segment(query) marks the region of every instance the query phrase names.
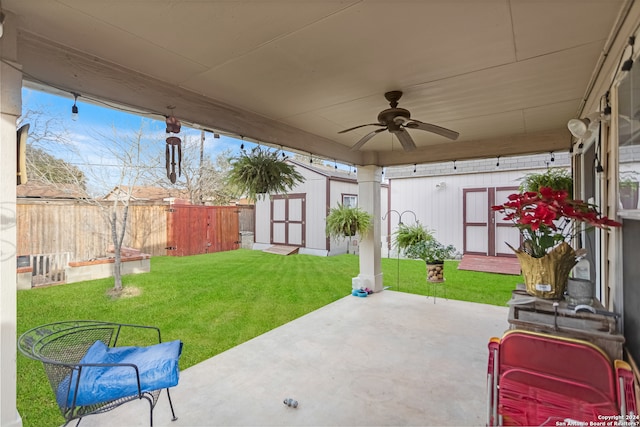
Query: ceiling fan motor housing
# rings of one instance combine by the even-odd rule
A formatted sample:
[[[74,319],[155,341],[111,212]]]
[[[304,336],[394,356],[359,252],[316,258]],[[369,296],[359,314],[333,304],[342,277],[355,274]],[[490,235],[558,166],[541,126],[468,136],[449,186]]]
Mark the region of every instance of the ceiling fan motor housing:
[[[403,120],[397,121],[396,118],[401,117],[405,118],[405,121],[410,119],[410,112],[403,108],[389,108],[379,113],[378,118],[378,122],[388,127],[389,132],[397,132],[401,131],[400,125],[404,122]]]
[[[416,149],[416,145],[410,134],[404,128],[421,130],[431,132],[445,137],[454,140],[458,138],[459,133],[439,126],[417,120],[411,120],[411,115],[409,111],[403,108],[398,108],[398,101],[402,95],[402,91],[390,91],[385,93],[385,97],[389,102],[390,108],[381,111],[378,115],[378,123],[370,123],[357,126],[338,132],[341,133],[349,132],[367,126],[381,126],[381,128],[375,130],[362,137],[358,142],[351,147],[352,151],[358,150],[368,141],[382,131],[386,130],[395,135],[400,142],[404,151],[412,151]]]

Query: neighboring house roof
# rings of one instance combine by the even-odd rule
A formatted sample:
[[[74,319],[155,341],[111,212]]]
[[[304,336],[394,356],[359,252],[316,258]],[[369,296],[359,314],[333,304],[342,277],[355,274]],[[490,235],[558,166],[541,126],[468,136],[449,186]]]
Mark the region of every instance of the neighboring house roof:
[[[127,195],[131,189],[131,199],[134,200],[146,201],[157,200],[163,200],[169,198],[176,198],[189,200],[190,198],[188,192],[180,189],[169,189],[160,187],[148,186],[135,186],[131,187],[127,186],[117,186],[102,198],[105,200],[113,200],[120,196]]]
[[[88,196],[85,190],[75,184],[51,183],[35,180],[29,180],[27,183],[16,186],[16,196],[19,198],[27,198],[70,199],[87,198]]]

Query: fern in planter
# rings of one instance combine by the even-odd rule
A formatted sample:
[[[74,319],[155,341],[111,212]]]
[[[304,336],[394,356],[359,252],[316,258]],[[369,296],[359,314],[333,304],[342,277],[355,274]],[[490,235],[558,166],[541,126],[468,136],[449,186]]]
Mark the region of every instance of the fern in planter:
[[[249,152],[243,151],[239,156],[231,159],[231,168],[227,178],[227,182],[237,195],[245,195],[250,199],[254,201],[269,194],[277,194],[286,193],[292,189],[295,185],[304,181],[303,176],[297,171],[293,165],[280,158],[277,152],[264,149],[259,146],[254,148]]]
[[[568,170],[561,168],[549,168],[543,173],[534,173],[528,174],[521,178],[520,192],[538,192],[540,187],[550,187],[555,190],[563,190],[567,191],[569,195],[572,195],[573,187],[573,179]]]
[[[433,239],[432,232],[426,229],[418,222],[415,224],[410,226],[400,223],[394,234],[394,244],[398,251],[406,251],[406,249],[420,242]]]
[[[348,237],[350,247],[351,237],[357,234],[364,236],[368,234],[371,228],[372,216],[368,213],[356,207],[350,207],[339,204],[336,208],[332,208],[326,219],[326,235],[336,240]]]

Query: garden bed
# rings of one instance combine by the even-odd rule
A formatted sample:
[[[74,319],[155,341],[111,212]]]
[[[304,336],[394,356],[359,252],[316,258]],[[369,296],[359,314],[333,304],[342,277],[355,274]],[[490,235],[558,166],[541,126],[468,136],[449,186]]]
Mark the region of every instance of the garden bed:
[[[113,267],[116,259],[112,257],[106,257],[85,261],[70,262],[65,269],[66,283],[71,283],[89,280],[104,278],[113,276]],[[121,259],[121,274],[125,275],[129,274],[148,273],[150,270],[150,261],[151,255],[147,254],[141,254],[133,256],[123,256]]]

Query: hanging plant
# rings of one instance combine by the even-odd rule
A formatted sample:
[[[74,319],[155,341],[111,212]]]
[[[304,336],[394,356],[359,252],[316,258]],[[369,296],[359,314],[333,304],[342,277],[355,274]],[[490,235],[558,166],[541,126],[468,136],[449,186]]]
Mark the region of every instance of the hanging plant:
[[[568,170],[561,168],[548,168],[544,173],[530,173],[521,178],[520,177],[521,184],[519,189],[521,193],[528,192],[538,192],[541,187],[549,187],[555,190],[564,190],[571,196],[573,189],[573,178]]]
[[[410,247],[420,242],[433,239],[433,235],[431,231],[426,229],[418,222],[412,225],[399,224],[398,229],[395,231],[394,236],[395,247],[400,251],[405,251]]]
[[[372,217],[370,214],[356,207],[351,207],[340,204],[337,207],[330,209],[330,213],[326,218],[326,235],[337,240],[346,237],[352,237],[358,234],[363,236],[368,234],[371,227]]]
[[[274,151],[270,151],[258,146],[248,152],[243,150],[240,155],[231,159],[231,168],[227,180],[229,185],[237,195],[244,195],[254,201],[269,194],[284,194],[291,190],[295,185],[304,181],[303,176],[297,171],[293,165],[280,158],[279,153]]]

